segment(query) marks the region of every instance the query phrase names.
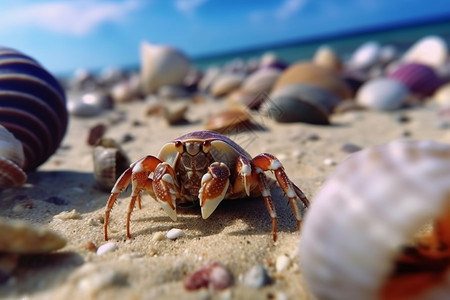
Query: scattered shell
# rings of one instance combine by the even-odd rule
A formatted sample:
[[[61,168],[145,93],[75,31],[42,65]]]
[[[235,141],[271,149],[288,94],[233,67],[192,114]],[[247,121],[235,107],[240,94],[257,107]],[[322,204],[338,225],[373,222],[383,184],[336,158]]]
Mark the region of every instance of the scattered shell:
[[[427,36],[417,41],[414,45],[413,44],[410,48],[402,57],[402,61],[407,62],[412,62],[424,64],[434,68],[437,68],[445,63],[448,57],[448,53],[449,49],[445,40],[438,36]]]
[[[66,245],[66,239],[55,232],[51,230],[24,222],[24,221],[9,220],[0,218],[0,252],[14,253],[19,254],[37,254],[50,252],[61,248]]]
[[[264,286],[269,284],[271,281],[271,279],[268,274],[264,266],[258,264],[254,266],[245,274],[243,278],[243,282],[246,286],[254,288],[260,288]]]
[[[233,277],[229,270],[219,262],[212,262],[202,267],[189,276],[184,279],[183,284],[186,290],[197,290],[201,288],[211,288],[215,290],[223,290],[229,287],[233,284]]]
[[[288,65],[278,57],[275,53],[271,52],[268,52],[262,55],[259,65],[259,68],[273,68],[277,69],[282,70],[286,69]]]
[[[92,252],[97,252],[97,247],[92,241],[88,241],[87,243],[86,241],[85,248],[88,250]]]
[[[98,185],[103,189],[109,191],[111,190],[119,176],[129,167],[130,161],[127,155],[113,139],[107,138],[101,138],[97,143],[93,151],[94,173],[94,177]]]
[[[426,65],[415,63],[410,63],[402,65],[398,66],[399,67],[387,76],[404,84],[412,93],[417,94],[423,96],[428,96],[434,93],[435,90],[441,85],[441,81],[434,70],[434,69]]]
[[[178,238],[182,237],[186,234],[181,229],[173,228],[166,233],[166,237],[169,239],[174,240]]]
[[[94,126],[89,129],[89,133],[87,141],[87,144],[93,146],[98,142],[98,140],[102,138],[105,133],[107,128],[104,124],[101,123]]]
[[[284,71],[278,79],[273,87],[272,92],[284,86],[294,84],[302,84],[315,85],[327,90],[341,99],[346,99],[351,98],[352,92],[348,85],[341,78],[338,74],[329,69],[306,62],[301,62],[291,66]]]
[[[265,69],[260,69],[248,76],[243,83],[241,88],[245,91],[251,93],[269,93],[269,92],[281,73],[281,71],[277,69],[269,68],[263,68]]]
[[[334,166],[336,165],[336,161],[334,159],[330,158],[325,158],[323,162],[325,165],[330,166]]]
[[[111,97],[115,103],[120,103],[129,102],[139,98],[141,98],[141,81],[140,83],[141,77],[137,74],[133,74],[131,77],[114,85],[111,89],[110,94],[111,92]]]
[[[178,123],[186,122],[185,116],[189,108],[188,102],[184,101],[177,101],[175,102],[170,102],[165,105],[164,104],[163,115],[167,122],[171,125],[180,124]]]
[[[35,169],[50,157],[60,145],[67,129],[68,117],[64,90],[56,79],[33,59],[13,49],[0,47],[0,123],[18,139],[22,142],[25,155],[25,161],[23,169],[26,171]]]
[[[243,83],[245,78],[243,74],[237,73],[224,73],[214,80],[214,81],[211,86],[211,90],[210,91],[212,96],[217,98],[220,97],[224,96],[236,89]]]
[[[450,106],[450,82],[446,84],[441,86],[433,95],[432,98],[438,103],[443,106]]]
[[[305,84],[293,84],[284,86],[272,92],[268,99],[262,105],[261,111],[269,116],[279,122],[301,122],[313,124],[329,124],[329,116],[336,106],[341,100],[333,94],[326,90],[318,86]]]
[[[26,181],[27,177],[26,173],[22,170],[25,160],[24,153],[22,143],[17,139],[4,127],[0,125],[0,189],[15,187],[21,186]]]
[[[406,141],[402,140],[365,149],[354,154],[342,163],[328,179],[316,196],[302,225],[302,237],[300,243],[300,255],[303,277],[310,290],[320,299],[413,299],[445,299],[450,292],[449,269],[449,243],[450,197],[450,146],[432,141]],[[430,221],[434,221],[434,230],[428,226]]]
[[[154,233],[152,237],[152,241],[156,242],[160,241],[164,239],[164,234],[160,232],[155,232],[157,233]]]
[[[331,48],[327,46],[323,46],[319,48],[318,48],[312,60],[316,65],[338,72],[341,71],[342,67],[342,62],[340,58],[336,52]]]
[[[276,260],[275,267],[277,272],[282,272],[288,269],[290,266],[292,262],[291,258],[290,258],[286,255],[279,255]]]
[[[162,86],[158,89],[157,94],[160,99],[168,99],[168,100],[185,98],[189,97],[189,95],[188,91],[184,88],[180,86],[169,85],[166,85]]]
[[[145,94],[150,94],[156,92],[161,86],[168,85],[182,85],[184,80],[190,69],[190,62],[186,55],[179,50],[166,46],[153,45],[146,42],[141,43],[141,81],[142,89]]]
[[[258,109],[265,100],[267,100],[268,96],[265,92],[249,92],[242,89],[239,89],[234,91],[229,94],[228,95],[226,99],[232,105],[240,105],[246,107],[250,109]]]
[[[109,242],[107,243],[102,245],[97,248],[96,254],[99,255],[103,255],[107,253],[112,252],[118,249],[118,247],[116,243],[114,242]]]
[[[408,89],[401,83],[395,80],[387,78],[379,78],[377,79],[373,79],[365,83],[357,92],[356,99],[357,104],[362,105],[362,106],[379,110],[393,110],[401,108],[405,103],[410,93]]]
[[[229,132],[244,131],[250,129],[252,125],[250,115],[245,110],[241,109],[229,109],[217,113],[208,118],[205,123],[205,130],[215,131],[223,134]]]
[[[74,209],[70,211],[64,211],[58,214],[53,216],[53,219],[65,220],[76,219],[81,219],[81,214],[75,209]]]
[[[367,69],[371,67],[377,63],[379,59],[381,52],[381,47],[378,42],[370,41],[363,44],[355,50],[351,58],[350,59],[349,64],[351,68],[360,69]]]

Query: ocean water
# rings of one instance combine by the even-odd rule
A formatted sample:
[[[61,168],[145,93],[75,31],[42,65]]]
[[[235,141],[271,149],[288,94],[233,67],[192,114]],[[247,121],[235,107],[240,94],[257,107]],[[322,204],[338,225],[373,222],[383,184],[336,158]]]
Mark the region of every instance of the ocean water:
[[[375,41],[383,45],[392,45],[401,53],[408,49],[414,43],[425,36],[434,35],[439,36],[447,41],[450,48],[450,17],[446,19],[419,25],[411,25],[398,28],[389,28],[359,32],[349,33],[339,36],[330,36],[319,38],[276,45],[267,46],[241,51],[226,53],[204,57],[194,59],[194,64],[198,69],[203,70],[211,66],[222,66],[235,60],[239,59],[244,61],[255,60],[259,58],[264,54],[268,52],[274,53],[285,62],[290,63],[298,61],[311,59],[318,48],[325,45],[330,47],[336,51],[344,60],[350,57],[354,50],[364,43],[370,41]]]

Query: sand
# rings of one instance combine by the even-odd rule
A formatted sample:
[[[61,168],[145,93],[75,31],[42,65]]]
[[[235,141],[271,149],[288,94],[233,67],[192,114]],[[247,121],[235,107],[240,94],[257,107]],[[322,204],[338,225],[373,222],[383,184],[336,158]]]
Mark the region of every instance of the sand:
[[[22,187],[0,191],[0,216],[15,219],[24,219],[32,223],[46,226],[66,237],[69,243],[53,254],[22,257],[18,267],[8,280],[0,286],[0,297],[7,299],[164,299],[313,299],[303,281],[297,251],[302,233],[295,230],[295,221],[286,198],[277,186],[272,193],[278,216],[278,241],[273,243],[271,231],[271,222],[262,198],[223,201],[209,219],[203,221],[198,207],[178,211],[178,221],[172,221],[152,198],[144,195],[142,210],[135,209],[131,222],[132,239],[126,239],[125,225],[130,191],[125,191],[112,211],[109,231],[111,241],[116,243],[118,250],[99,256],[86,245],[89,241],[98,246],[105,244],[102,221],[109,193],[101,190],[96,186],[93,175],[92,148],[86,142],[90,128],[100,123],[108,125],[106,136],[120,141],[129,140],[121,145],[132,161],[148,154],[156,155],[163,144],[185,133],[204,129],[203,123],[206,117],[226,104],[222,102],[209,102],[190,105],[187,115],[188,124],[169,126],[162,117],[150,117],[145,115],[145,102],[118,104],[114,110],[92,118],[71,118],[67,133],[59,150],[35,172],[30,173],[27,183]],[[281,124],[255,113],[252,120],[266,129],[235,133],[230,136],[253,156],[263,152],[273,153],[281,160],[290,179],[298,185],[312,202],[328,175],[350,154],[343,147],[350,144],[363,148],[404,138],[413,139],[430,139],[443,142],[450,142],[450,133],[446,127],[438,124],[438,108],[430,103],[420,107],[392,112],[354,111],[332,116],[332,126],[318,126],[299,123]],[[183,280],[197,269],[211,261],[217,261],[226,266],[234,277],[234,285],[222,291],[207,289],[188,291],[183,287]],[[244,283],[243,278],[255,264],[264,266],[272,280],[262,288],[254,288]],[[163,237],[172,228],[179,228],[186,234],[174,241]],[[282,254],[290,258],[290,264],[282,270],[276,270],[275,262]],[[62,212],[77,211],[80,218],[62,220],[53,218]],[[62,201],[52,204],[55,195]]]

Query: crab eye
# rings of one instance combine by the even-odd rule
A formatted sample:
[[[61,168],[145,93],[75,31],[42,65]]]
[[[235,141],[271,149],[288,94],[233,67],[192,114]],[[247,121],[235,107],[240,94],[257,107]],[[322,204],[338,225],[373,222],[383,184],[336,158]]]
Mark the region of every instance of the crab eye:
[[[211,147],[211,142],[209,141],[204,141],[202,147],[202,149],[204,153],[208,153]]]
[[[175,147],[176,149],[179,153],[183,153],[184,149],[184,144],[180,141],[175,141]]]

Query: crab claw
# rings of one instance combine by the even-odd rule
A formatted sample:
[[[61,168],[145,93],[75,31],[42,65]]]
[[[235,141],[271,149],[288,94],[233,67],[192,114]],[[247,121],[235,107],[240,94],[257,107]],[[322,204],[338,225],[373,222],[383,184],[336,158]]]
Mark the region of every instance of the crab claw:
[[[176,221],[177,219],[176,209],[177,187],[174,181],[172,174],[170,174],[171,169],[168,169],[171,167],[166,163],[160,163],[155,170],[153,183],[152,184],[154,193],[156,197],[157,201],[173,221]]]
[[[206,219],[212,214],[219,204],[224,198],[228,189],[229,185],[229,178],[230,172],[228,167],[223,163],[214,162],[216,163],[211,164],[209,168],[207,173],[203,175],[201,182],[201,187],[199,191],[199,197],[201,208],[202,218]]]

